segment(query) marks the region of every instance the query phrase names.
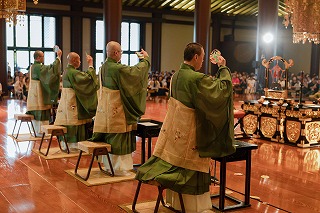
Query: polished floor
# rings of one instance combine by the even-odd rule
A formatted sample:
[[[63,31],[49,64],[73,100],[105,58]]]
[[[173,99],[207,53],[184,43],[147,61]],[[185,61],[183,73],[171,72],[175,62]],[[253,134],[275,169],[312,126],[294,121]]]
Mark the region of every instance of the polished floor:
[[[15,113],[24,113],[26,109],[26,102],[10,99],[4,99],[0,104],[0,176],[1,180],[0,189],[0,212],[83,212],[126,212],[118,206],[132,202],[137,184],[136,180],[89,187],[67,174],[65,170],[75,168],[77,157],[50,160],[46,160],[32,152],[32,147],[39,147],[39,142],[15,142],[7,135],[12,132]],[[251,197],[251,207],[235,210],[229,212],[266,212],[270,213],[281,212],[288,212],[305,213],[320,212],[320,148],[314,148],[304,149],[277,143],[253,139],[246,140],[256,144],[260,147],[252,152]],[[244,191],[245,167],[245,162],[227,163],[227,194],[242,199]],[[165,99],[158,99],[147,102],[146,117],[162,121],[166,115],[167,105]],[[143,185],[138,201],[144,202],[156,199],[157,193],[153,186]],[[135,164],[140,162],[140,138],[138,138],[137,150],[134,154]],[[252,99],[256,97],[236,97],[235,107],[240,109],[240,104],[237,100]],[[210,190],[214,194],[218,189],[218,185],[212,185]],[[89,157],[85,157],[85,163],[89,164]],[[154,145],[157,138],[153,138]],[[21,130],[27,131],[27,128]]]

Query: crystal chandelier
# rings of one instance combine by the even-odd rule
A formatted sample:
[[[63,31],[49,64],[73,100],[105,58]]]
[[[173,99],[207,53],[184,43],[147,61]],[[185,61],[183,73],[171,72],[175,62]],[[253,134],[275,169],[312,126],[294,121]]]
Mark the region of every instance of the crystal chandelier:
[[[15,25],[17,24],[17,20],[18,22],[24,14],[26,10],[26,0],[0,0],[0,18],[4,18],[5,20],[11,24]],[[38,4],[38,0],[33,0],[34,4]]]
[[[287,16],[285,14],[283,24],[287,27],[290,23],[293,28],[293,43],[297,43],[301,42],[304,43],[307,41],[312,42],[316,44],[320,44],[320,5],[319,0],[285,0]]]

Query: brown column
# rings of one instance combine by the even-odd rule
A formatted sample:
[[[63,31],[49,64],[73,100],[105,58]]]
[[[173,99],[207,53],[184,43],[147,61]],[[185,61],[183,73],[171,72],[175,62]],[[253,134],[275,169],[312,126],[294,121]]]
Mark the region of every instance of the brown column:
[[[210,52],[209,47],[209,39],[210,19],[210,9],[211,1],[209,0],[196,0],[195,3],[195,8],[194,21],[195,25],[194,26],[194,41],[199,43],[203,45],[205,53],[205,56],[202,68],[200,71],[207,74],[209,73],[209,56]]]
[[[277,44],[277,40],[278,16],[278,10],[279,0],[258,0],[258,15],[257,32],[256,61],[261,62],[263,57],[268,60],[272,57],[276,55]],[[264,87],[262,88],[268,87],[268,85],[265,85],[264,72],[264,67],[256,68],[256,73],[258,76],[259,83]],[[263,40],[263,36],[267,33],[271,33],[273,36],[273,41],[267,44]]]
[[[82,32],[83,26],[82,17],[77,15],[75,15],[71,17],[71,51],[74,52],[78,53],[81,57],[82,55]],[[82,8],[81,6],[77,6],[77,4],[72,4],[71,9],[73,11],[80,12],[75,14],[81,14]],[[64,54],[66,57],[68,53],[64,53]],[[83,70],[82,69],[82,64],[79,69]]]
[[[314,74],[318,76],[319,76],[320,68],[319,70],[320,64],[319,65],[320,57],[320,46],[319,44],[317,45],[313,43],[312,44],[311,60],[310,75],[311,77]]]
[[[6,93],[5,94],[6,96],[8,92],[7,87],[7,53],[6,34],[6,24],[5,19],[1,18],[0,21],[0,73],[1,79],[0,77],[0,82],[2,85],[2,91]]]
[[[154,71],[161,71],[161,46],[162,24],[161,20],[162,18],[162,14],[158,13],[153,13],[153,18],[154,22],[152,24],[152,51],[151,66],[152,66],[151,70]]]
[[[122,0],[104,0],[103,8],[104,10],[103,16],[105,31],[105,37],[104,41],[105,43],[104,47],[105,47],[108,42],[111,41],[115,41],[121,43],[121,32],[122,12]],[[104,49],[104,55],[106,51],[104,48]]]
[[[216,49],[220,49],[221,25],[221,16],[219,15],[215,15],[213,16],[212,17],[212,46],[211,50]],[[218,66],[211,66],[212,75],[214,75],[218,70]]]

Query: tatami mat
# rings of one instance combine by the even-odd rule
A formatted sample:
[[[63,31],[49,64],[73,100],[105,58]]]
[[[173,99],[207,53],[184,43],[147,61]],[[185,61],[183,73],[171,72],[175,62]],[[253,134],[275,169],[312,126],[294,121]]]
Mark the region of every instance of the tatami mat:
[[[79,150],[73,151],[71,149],[69,154],[61,151],[59,147],[51,147],[47,156],[45,156],[39,152],[38,148],[36,149],[32,149],[33,152],[46,159],[47,160],[61,158],[78,157],[79,155]],[[40,149],[42,153],[46,153],[47,148]],[[83,155],[88,155],[87,153],[83,153]]]
[[[125,181],[134,180],[135,176],[135,172],[131,172],[129,176],[116,176],[112,177],[108,175],[101,172],[99,168],[92,168],[91,171],[89,178],[87,181],[85,181],[74,174],[74,169],[70,170],[65,170],[68,174],[85,184],[85,185],[90,186],[106,184],[110,183],[119,182]],[[87,174],[88,168],[84,168],[86,169],[78,169],[78,174],[79,174],[83,177],[85,177]]]
[[[154,212],[155,204],[156,206],[156,201],[148,201],[150,202],[146,202],[138,203],[136,205],[136,210],[140,213],[152,213]],[[124,210],[129,213],[133,213],[132,208],[132,203],[130,204],[126,204],[118,206]],[[170,213],[174,212],[169,209],[164,207],[160,204],[160,205],[158,213]]]
[[[16,133],[14,137],[12,134],[8,134],[9,138],[10,137],[17,142],[32,141],[41,141],[42,139],[42,137],[35,137],[33,136],[29,133],[25,134],[19,134],[17,139],[16,137],[15,139]],[[50,134],[49,136],[45,136],[44,138],[45,140],[49,140],[50,138]]]
[[[157,201],[146,201],[148,202],[144,202],[138,203],[136,204],[136,208],[134,209],[140,213],[153,213],[155,208],[156,202]],[[132,208],[132,203],[128,204],[120,205],[118,206],[124,210],[129,213],[133,213]],[[165,207],[160,203],[158,213],[170,213],[175,212]],[[204,211],[204,213],[210,213],[221,212],[213,209],[211,210]]]

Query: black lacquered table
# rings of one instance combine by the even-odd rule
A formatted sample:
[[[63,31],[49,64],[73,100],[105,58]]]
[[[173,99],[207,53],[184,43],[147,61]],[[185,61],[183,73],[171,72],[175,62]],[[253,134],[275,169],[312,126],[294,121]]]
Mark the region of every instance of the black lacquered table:
[[[219,194],[211,195],[211,197],[219,197],[219,206],[213,204],[213,207],[221,211],[229,210],[239,208],[246,207],[250,206],[250,189],[251,167],[251,151],[258,148],[257,144],[253,144],[241,141],[235,141],[236,152],[230,155],[224,157],[218,158],[212,158],[212,159],[220,162],[220,189]],[[243,161],[242,160],[246,161],[245,187],[244,198],[245,196],[244,202],[225,194],[226,184],[226,168],[227,162]],[[225,207],[225,198],[227,198],[237,203],[238,204]]]
[[[162,126],[162,122],[150,119],[145,119],[138,122],[137,129],[135,135],[142,138],[141,145],[141,164],[136,164],[133,166],[138,166],[142,165],[145,161],[146,151],[145,143],[145,139],[148,138],[148,158],[152,157],[151,156],[152,150],[152,142],[151,138],[154,137],[158,137],[159,134]]]

